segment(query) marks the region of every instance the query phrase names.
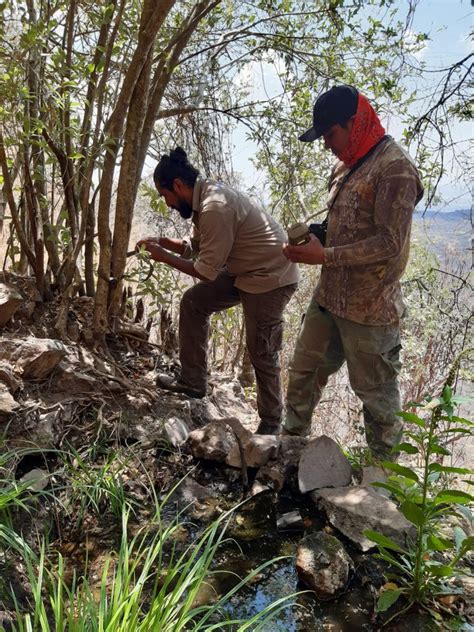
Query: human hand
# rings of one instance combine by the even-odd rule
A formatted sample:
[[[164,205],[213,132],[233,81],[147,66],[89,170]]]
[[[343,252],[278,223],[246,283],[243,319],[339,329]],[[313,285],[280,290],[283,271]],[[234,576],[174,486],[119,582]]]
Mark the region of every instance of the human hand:
[[[283,248],[283,253],[288,260],[298,263],[304,263],[312,265],[322,264],[324,261],[324,248],[318,238],[314,234],[310,233],[309,236],[309,242],[303,245],[296,245],[286,244]]]
[[[156,261],[162,261],[166,253],[165,249],[160,246],[160,237],[147,237],[138,241],[135,248],[138,250],[143,247],[149,252],[152,259]]]

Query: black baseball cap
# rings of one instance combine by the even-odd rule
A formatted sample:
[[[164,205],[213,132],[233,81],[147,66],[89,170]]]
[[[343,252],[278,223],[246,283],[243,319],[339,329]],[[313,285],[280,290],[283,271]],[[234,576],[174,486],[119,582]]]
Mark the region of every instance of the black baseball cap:
[[[298,138],[304,142],[311,142],[319,138],[333,125],[344,122],[356,113],[358,102],[358,93],[357,89],[349,85],[339,85],[332,88],[321,95],[316,101],[313,110],[313,126]]]

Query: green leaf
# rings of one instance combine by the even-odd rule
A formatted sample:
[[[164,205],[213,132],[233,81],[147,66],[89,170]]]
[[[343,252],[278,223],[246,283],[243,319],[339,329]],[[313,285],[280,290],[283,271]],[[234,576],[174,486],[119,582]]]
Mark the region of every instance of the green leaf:
[[[466,553],[469,551],[473,551],[474,549],[474,536],[469,536],[462,541],[461,546],[459,553],[459,556],[462,557]]]
[[[388,462],[384,462],[384,467],[394,472],[417,482],[419,481],[418,475],[415,472],[408,468],[400,465],[396,463]]]
[[[422,526],[426,520],[425,516],[422,510],[419,506],[414,503],[410,501],[406,501],[402,503],[400,508],[403,514],[410,522],[418,527]]]
[[[428,572],[437,577],[450,577],[453,573],[453,569],[450,565],[427,564],[426,568]]]
[[[442,420],[454,422],[463,425],[473,426],[474,422],[462,417],[456,416],[453,415],[452,417],[442,416],[439,418]]]
[[[440,538],[432,534],[428,535],[427,544],[430,550],[437,551],[444,551],[453,548],[453,543],[445,538]]]
[[[365,530],[363,533],[368,539],[385,548],[391,549],[400,552],[405,552],[402,547],[401,547],[395,542],[390,538],[379,533],[371,530]]]
[[[463,543],[466,538],[466,534],[462,528],[456,525],[453,530],[454,537],[454,541],[456,552],[459,555]]]
[[[413,413],[405,412],[397,412],[396,414],[401,417],[404,421],[415,424],[422,428],[426,428],[426,422],[422,419]]]
[[[449,503],[466,504],[470,502],[474,501],[474,496],[466,492],[458,490],[444,490],[439,492],[434,499],[435,504],[445,503]]]
[[[393,451],[400,451],[405,452],[409,454],[417,454],[419,451],[417,447],[410,444],[406,442],[404,442],[397,445],[393,448]]]
[[[428,468],[430,472],[458,473],[461,474],[470,474],[473,472],[466,468],[461,468],[448,466],[444,466],[440,464],[436,463],[430,463]]]
[[[429,448],[431,453],[436,454],[447,456],[449,456],[452,454],[445,448],[435,443],[432,443]]]
[[[390,608],[398,599],[402,593],[402,589],[396,589],[394,590],[385,590],[379,597],[377,603],[376,610],[379,612],[384,612]]]
[[[389,491],[396,496],[405,496],[404,490],[395,484],[389,483],[378,482],[374,482],[370,484],[375,487],[379,487],[385,489]]]

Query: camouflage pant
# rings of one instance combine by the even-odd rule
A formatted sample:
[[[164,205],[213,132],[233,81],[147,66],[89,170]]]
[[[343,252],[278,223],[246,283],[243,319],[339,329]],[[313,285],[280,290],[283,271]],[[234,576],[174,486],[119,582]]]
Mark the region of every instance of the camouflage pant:
[[[284,424],[287,430],[296,434],[304,435],[309,433],[313,411],[319,400],[330,375],[336,372],[346,361],[351,385],[356,394],[362,401],[367,442],[374,455],[383,458],[395,458],[388,453],[401,437],[403,424],[395,412],[401,410],[400,394],[397,379],[400,368],[399,352],[401,347],[398,325],[378,326],[363,325],[338,317],[321,307],[313,297],[304,320],[289,369],[286,418]]]

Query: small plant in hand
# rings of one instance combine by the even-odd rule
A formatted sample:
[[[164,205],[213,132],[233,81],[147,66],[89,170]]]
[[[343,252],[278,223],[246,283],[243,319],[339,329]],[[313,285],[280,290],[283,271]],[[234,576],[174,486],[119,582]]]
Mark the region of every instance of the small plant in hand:
[[[426,610],[438,621],[453,613],[443,604],[443,597],[459,592],[451,580],[464,573],[462,563],[466,554],[474,549],[474,537],[470,536],[459,526],[454,527],[451,539],[441,535],[439,527],[454,517],[463,518],[472,523],[472,516],[469,506],[474,499],[468,492],[447,487],[454,475],[461,477],[461,483],[466,486],[471,485],[472,469],[442,465],[443,457],[451,455],[446,445],[460,435],[472,438],[474,425],[471,421],[454,415],[455,408],[461,403],[461,398],[454,395],[452,386],[459,363],[459,355],[438,398],[427,397],[424,402],[409,405],[417,409],[417,414],[410,412],[398,413],[411,428],[405,432],[405,441],[397,446],[396,451],[418,456],[422,464],[422,471],[390,462],[383,462],[384,468],[392,473],[387,482],[373,484],[388,489],[398,502],[403,515],[416,527],[416,538],[403,547],[387,537],[373,531],[365,531],[366,536],[378,545],[379,552],[378,557],[389,563],[394,572],[387,573],[390,588],[383,591],[378,599],[377,610],[382,613],[404,598],[403,606],[390,618],[400,615],[416,604]]]

